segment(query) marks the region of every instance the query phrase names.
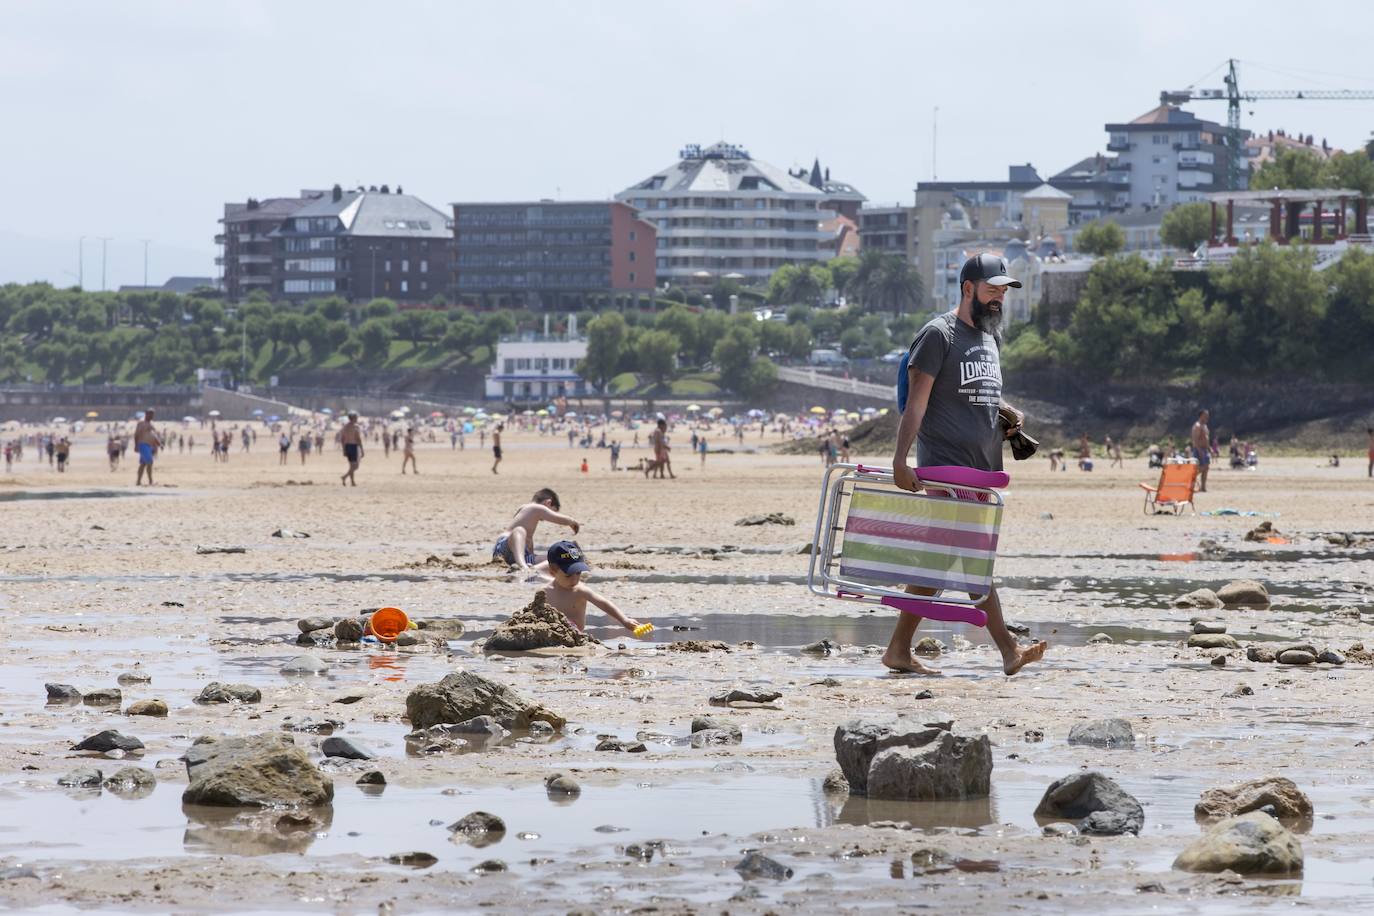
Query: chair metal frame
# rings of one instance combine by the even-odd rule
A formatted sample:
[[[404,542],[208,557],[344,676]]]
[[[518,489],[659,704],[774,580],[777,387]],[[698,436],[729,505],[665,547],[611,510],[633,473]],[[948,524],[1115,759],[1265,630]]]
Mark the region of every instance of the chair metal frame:
[[[880,604],[922,617],[950,621],[960,621],[982,627],[986,625],[986,613],[976,606],[988,598],[991,591],[969,597],[921,596],[900,589],[841,577],[836,567],[842,558],[844,522],[848,499],[858,484],[873,484],[895,488],[892,469],[858,464],[835,464],[826,469],[823,476],[807,580],[810,592],[826,597]],[[1001,494],[995,489],[918,476],[923,469],[914,471],[923,485],[930,488],[961,491],[987,495],[984,504],[1001,508],[1004,504]],[[957,498],[896,490],[909,498],[960,502]]]

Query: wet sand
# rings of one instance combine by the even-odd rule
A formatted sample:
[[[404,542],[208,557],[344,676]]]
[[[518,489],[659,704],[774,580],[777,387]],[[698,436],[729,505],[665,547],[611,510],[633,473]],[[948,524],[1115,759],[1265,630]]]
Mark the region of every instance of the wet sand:
[[[344,461],[333,451],[283,466],[261,432],[257,451],[216,465],[202,449],[161,459],[155,488],[133,489],[134,465],[109,473],[97,437],[80,438],[67,475],[27,459],[0,480],[0,615],[7,641],[0,683],[0,786],[12,815],[0,837],[0,869],[28,865],[36,876],[0,880],[0,906],[49,909],[371,912],[393,900],[397,911],[629,911],[651,905],[668,912],[841,911],[923,905],[963,914],[1013,906],[1032,913],[1181,911],[1215,913],[1293,906],[1295,896],[1320,912],[1366,912],[1374,903],[1373,672],[1367,663],[1300,668],[1248,663],[1241,651],[1217,669],[1209,652],[1184,647],[1190,616],[1223,620],[1241,643],[1297,638],[1344,651],[1371,632],[1371,550],[1329,546],[1318,533],[1374,529],[1374,488],[1359,467],[1325,468],[1323,458],[1266,459],[1257,473],[1215,470],[1198,507],[1264,511],[1292,544],[1249,544],[1241,538],[1261,517],[1144,516],[1137,482],[1154,478],[1143,466],[1050,474],[1045,461],[1013,466],[998,567],[1008,617],[1052,644],[1047,660],[1007,679],[984,631],[954,625],[922,626],[947,645],[940,678],[888,677],[877,661],[891,618],[808,594],[803,581],[820,474],[817,459],[752,453],[681,459],[676,482],[608,471],[605,450],[568,449],[563,439],[510,435],[500,476],[490,474],[490,452],[420,443],[418,478],[369,444],[356,489],[338,486]],[[284,833],[262,818],[182,806],[183,753],[196,735],[269,733],[306,716],[340,721],[336,733],[375,747],[389,784],[377,795],[354,785],[357,769],[339,768],[333,810],[310,830]],[[471,643],[528,600],[534,588],[487,564],[491,542],[519,503],[542,485],[557,489],[596,570],[591,581],[630,614],[660,626],[650,639],[634,640],[593,613],[590,630],[605,647],[583,658],[484,658]],[[904,715],[989,734],[995,747],[991,799],[953,804],[879,802],[824,794],[820,781],[834,767],[833,728],[848,718]],[[1271,774],[1291,777],[1316,804],[1303,881],[1234,881],[1170,871],[1171,859],[1199,832],[1191,808],[1203,789]],[[422,757],[406,752],[405,694],[460,667],[507,684],[570,720],[564,735],[461,754]],[[1145,804],[1141,837],[1046,838],[1031,813],[1048,783],[1084,767],[1105,771]],[[464,621],[468,633],[446,647],[336,649],[296,646],[297,617],[348,614],[383,605]],[[106,727],[141,737],[160,786],[140,800],[57,788],[56,778],[82,764],[113,771],[125,762],[72,755],[71,744]],[[172,708],[166,719],[124,716],[114,708],[45,706],[44,681],[101,689],[135,668],[153,681],[124,688],[124,704],[156,696]],[[1274,609],[1206,612],[1172,609],[1173,596],[1243,577],[1267,583]],[[1140,740],[1135,750],[1095,750],[1065,743],[1072,725],[1108,715],[1131,719]],[[451,844],[445,825],[476,809],[502,816],[510,832],[487,848]],[[742,725],[741,746],[695,749],[686,741],[691,717],[705,713]],[[202,707],[191,699],[213,679],[261,687],[261,705]],[[738,685],[781,690],[776,708],[719,709],[708,695]],[[732,867],[755,847],[795,870],[786,881],[742,881]],[[911,854],[929,848],[996,865],[923,874]],[[584,789],[574,802],[550,802],[541,783],[554,770],[574,774]],[[287,678],[277,669],[299,654],[315,654],[331,667],[323,677]],[[645,741],[645,754],[595,752],[599,735]],[[795,518],[797,526],[735,527],[738,517],[775,511]],[[666,642],[723,639],[732,652],[668,652]],[[385,857],[417,850],[439,858],[424,871],[387,863]],[[823,637],[843,646],[829,658],[797,651]],[[245,553],[197,555],[196,545],[244,546]],[[509,870],[479,875],[473,867],[495,858]],[[280,527],[310,533],[308,540],[270,537]],[[1225,553],[1198,553],[1201,538],[1218,540]],[[563,533],[541,528],[540,546]],[[1224,697],[1243,683],[1254,695]]]

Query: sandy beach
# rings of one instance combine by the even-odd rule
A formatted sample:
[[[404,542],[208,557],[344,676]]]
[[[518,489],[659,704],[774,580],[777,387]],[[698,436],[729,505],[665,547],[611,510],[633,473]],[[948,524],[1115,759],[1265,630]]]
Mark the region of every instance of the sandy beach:
[[[1328,469],[1325,457],[1265,458],[1254,472],[1214,469],[1198,510],[1236,509],[1244,515],[1145,516],[1138,482],[1157,479],[1139,458],[1122,467],[1052,473],[1043,459],[1012,465],[997,568],[1008,619],[1051,643],[1045,660],[1008,679],[984,630],[928,622],[920,631],[942,641],[941,677],[889,676],[879,662],[892,614],[809,594],[804,580],[821,470],[818,459],[767,453],[777,435],[725,441],[701,465],[677,430],[677,481],[609,471],[607,450],[569,448],[565,437],[510,433],[498,476],[488,449],[419,442],[419,475],[400,475],[401,458],[368,444],[355,489],[338,484],[345,463],[335,448],[280,466],[271,433],[219,465],[204,448],[161,455],[154,488],[135,489],[133,460],[110,472],[95,431],[77,438],[70,471],[59,475],[30,450],[0,483],[0,619],[5,635],[0,712],[0,787],[12,814],[0,843],[0,905],[16,909],[181,912],[839,912],[929,908],[951,913],[1250,912],[1272,910],[1354,914],[1374,908],[1373,670],[1361,643],[1374,647],[1374,540],[1374,487],[1361,462]],[[603,645],[577,657],[487,657],[473,644],[530,599],[536,587],[490,563],[491,545],[516,508],[543,485],[556,489],[594,569],[588,583],[658,631],[636,640],[593,611],[588,629]],[[841,722],[902,717],[991,738],[991,797],[960,802],[890,802],[824,791]],[[198,735],[288,734],[317,761],[321,731],[291,731],[307,718],[376,751],[377,759],[324,763],[334,801],[284,824],[277,813],[183,806],[184,754]],[[1270,880],[1178,872],[1172,859],[1202,832],[1192,810],[1203,790],[1272,775],[1288,777],[1313,800],[1315,821],[1299,834],[1306,863],[1302,878]],[[554,735],[511,737],[480,750],[423,754],[407,743],[406,694],[459,669],[505,684],[568,720]],[[1050,782],[1083,769],[1104,772],[1143,804],[1140,836],[1046,835],[1032,813]],[[299,645],[298,618],[346,616],[393,605],[422,620],[461,620],[465,633],[408,647]],[[111,771],[132,763],[154,771],[158,786],[140,798],[56,785],[79,766]],[[1176,609],[1176,596],[1246,578],[1266,585],[1272,609]],[[1344,653],[1345,665],[1284,666],[1247,660],[1245,646],[1301,642]],[[1067,743],[1073,725],[1114,716],[1132,723],[1134,749],[1101,749]],[[445,826],[476,810],[502,817],[509,832],[489,846],[453,842]],[[146,747],[122,760],[70,750],[104,728],[138,737]],[[123,690],[115,705],[45,704],[45,683]],[[707,714],[740,726],[742,744],[693,748],[690,721]],[[1239,650],[1189,649],[1190,617],[1223,622]],[[260,703],[201,705],[193,700],[212,681],[256,686]],[[754,848],[792,871],[787,878],[745,880],[734,867]],[[712,707],[707,698],[735,686],[780,692],[767,706]],[[571,774],[583,787],[575,798],[549,798],[542,782],[551,773]],[[303,654],[323,663],[323,674],[288,677],[281,666]],[[797,524],[738,527],[738,518],[776,511]],[[166,717],[124,715],[131,702],[164,700]],[[642,754],[594,750],[606,736],[646,746]],[[1259,522],[1272,521],[1281,543],[1243,539]],[[421,869],[387,860],[416,851],[437,860]],[[724,641],[727,649],[672,651],[684,640]],[[363,770],[383,771],[385,790],[354,784]],[[822,638],[838,644],[829,656],[799,651]],[[540,548],[567,532],[540,527]],[[1351,547],[1332,544],[1333,533],[1355,533]],[[622,466],[648,454],[626,445]]]

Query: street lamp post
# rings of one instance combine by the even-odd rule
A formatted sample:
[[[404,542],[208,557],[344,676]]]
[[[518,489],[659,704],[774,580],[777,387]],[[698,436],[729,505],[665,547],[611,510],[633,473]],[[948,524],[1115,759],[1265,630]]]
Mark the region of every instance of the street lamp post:
[[[107,290],[106,279],[107,249],[107,244],[111,237],[98,237],[102,244],[102,259],[101,282],[101,288],[102,292]]]
[[[79,290],[84,288],[84,241],[87,236],[81,236],[78,241],[78,270],[77,274]]]
[[[151,240],[147,239],[140,239],[144,246],[143,273],[143,285],[145,289],[148,285],[148,259],[149,245]]]

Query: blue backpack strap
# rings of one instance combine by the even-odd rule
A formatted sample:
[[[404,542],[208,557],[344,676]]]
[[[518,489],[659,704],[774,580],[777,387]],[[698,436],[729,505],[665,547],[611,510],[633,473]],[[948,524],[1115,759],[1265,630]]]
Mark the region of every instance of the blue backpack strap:
[[[910,348],[898,362],[897,395],[898,413],[904,412],[909,392],[909,366],[911,355]]]

